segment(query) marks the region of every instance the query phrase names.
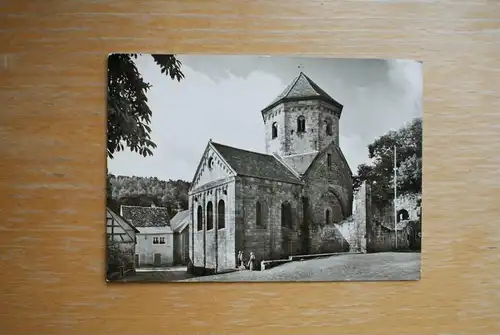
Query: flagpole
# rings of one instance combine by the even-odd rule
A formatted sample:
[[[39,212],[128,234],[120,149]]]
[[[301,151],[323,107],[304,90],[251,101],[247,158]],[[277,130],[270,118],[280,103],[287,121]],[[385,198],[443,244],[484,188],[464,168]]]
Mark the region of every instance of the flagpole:
[[[396,146],[394,146],[394,213],[395,233],[395,247],[397,251],[397,246],[398,238],[397,233],[398,235],[397,228],[397,211],[396,207],[397,189],[397,179],[396,181],[397,176],[397,172],[396,158],[397,160],[396,151]]]

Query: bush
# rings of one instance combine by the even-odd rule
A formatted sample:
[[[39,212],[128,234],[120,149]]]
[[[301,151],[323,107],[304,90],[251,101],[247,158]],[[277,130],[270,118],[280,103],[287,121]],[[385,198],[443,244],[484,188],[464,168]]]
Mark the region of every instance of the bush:
[[[107,247],[107,273],[110,274],[120,271],[120,267],[127,265],[130,261],[126,256],[122,250],[117,242],[112,240],[108,240]]]

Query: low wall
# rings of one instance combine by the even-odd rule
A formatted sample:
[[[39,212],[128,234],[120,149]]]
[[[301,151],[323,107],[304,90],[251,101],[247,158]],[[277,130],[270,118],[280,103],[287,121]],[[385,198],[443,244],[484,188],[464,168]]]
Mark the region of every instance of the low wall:
[[[343,235],[339,230],[336,224],[330,224],[328,225],[318,225],[313,229],[311,231],[311,246],[310,250],[311,254],[326,253],[330,253],[345,252],[349,251],[349,243]]]
[[[403,228],[397,231],[397,242],[396,239],[396,231],[387,228],[380,225],[374,225],[372,228],[372,233],[369,239],[367,247],[368,247],[368,252],[378,252],[399,251],[403,251],[410,250],[409,233],[407,228]]]
[[[365,238],[365,230],[361,228],[364,227],[364,222],[359,222],[353,217],[349,217],[349,218],[335,225],[337,229],[343,237],[348,245],[348,249],[342,251],[359,252],[363,252],[364,250],[361,240]]]
[[[260,263],[260,270],[268,270],[277,266],[291,262],[293,261],[290,259],[280,259],[282,260],[278,260],[262,261]]]

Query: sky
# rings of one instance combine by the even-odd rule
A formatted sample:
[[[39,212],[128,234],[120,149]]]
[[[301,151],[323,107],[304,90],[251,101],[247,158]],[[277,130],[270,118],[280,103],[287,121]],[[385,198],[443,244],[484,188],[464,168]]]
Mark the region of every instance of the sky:
[[[108,172],[118,175],[157,177],[162,180],[177,179],[191,181],[209,139],[216,142],[252,151],[265,152],[264,125],[260,111],[285,89],[301,71],[344,106],[340,122],[340,146],[354,174],[359,164],[368,162],[368,146],[376,138],[399,128],[416,117],[422,117],[422,62],[409,60],[352,59],[270,56],[178,55],[185,78],[178,83],[161,73],[160,69],[148,54],[137,58],[136,64],[145,81],[153,85],[147,95],[150,108],[153,114],[151,122],[152,140],[158,145],[151,157],[144,157],[126,150],[115,154],[113,159],[108,159]]]

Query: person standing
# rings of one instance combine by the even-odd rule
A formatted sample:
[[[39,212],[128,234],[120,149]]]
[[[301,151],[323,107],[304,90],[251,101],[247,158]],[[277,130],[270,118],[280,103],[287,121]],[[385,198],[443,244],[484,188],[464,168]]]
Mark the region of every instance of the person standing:
[[[240,269],[243,267],[244,267],[243,252],[240,250],[238,253],[238,255],[237,260],[238,258],[237,264],[237,268]]]
[[[253,252],[250,252],[250,256],[248,264],[248,267],[250,271],[253,271],[254,268],[255,256]]]

